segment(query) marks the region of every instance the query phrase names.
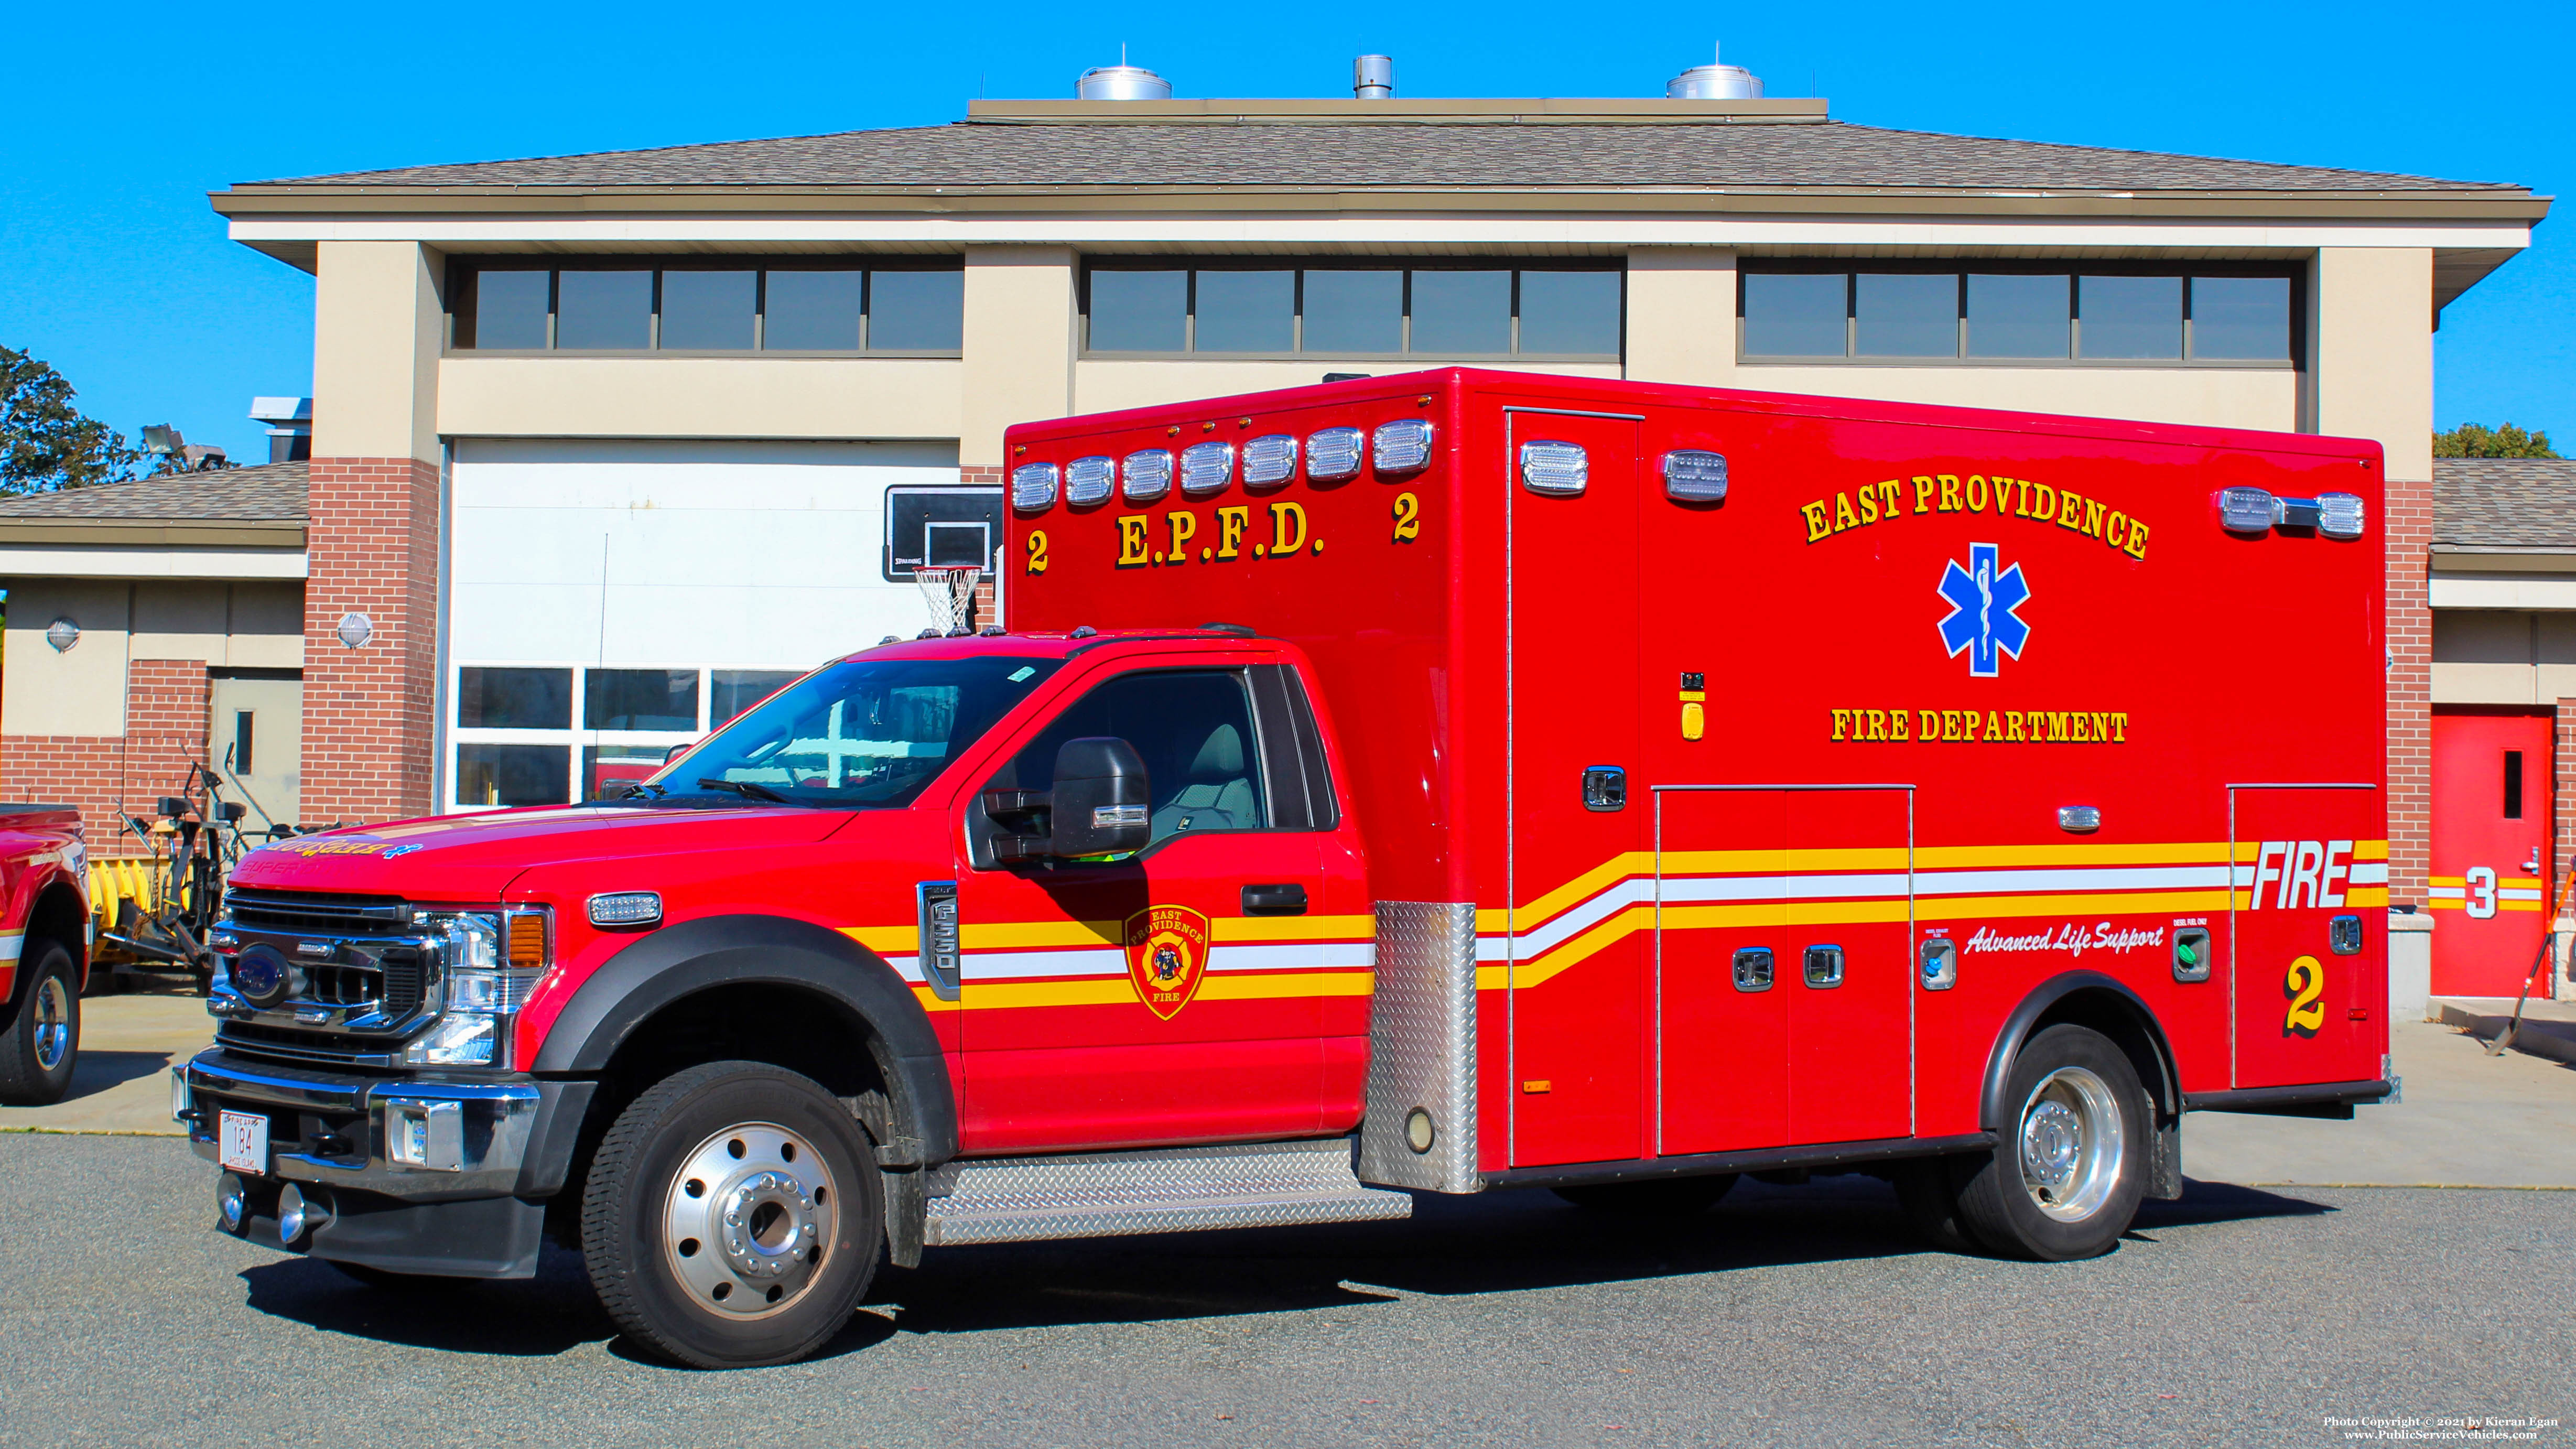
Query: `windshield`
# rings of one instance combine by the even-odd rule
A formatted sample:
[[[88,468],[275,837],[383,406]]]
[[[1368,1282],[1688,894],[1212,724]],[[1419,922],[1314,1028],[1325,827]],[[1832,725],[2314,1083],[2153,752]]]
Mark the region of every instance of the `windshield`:
[[[844,808],[907,805],[951,761],[1060,666],[1060,660],[983,655],[964,659],[860,661],[831,665],[783,689],[665,767],[641,788],[675,799],[717,797]]]

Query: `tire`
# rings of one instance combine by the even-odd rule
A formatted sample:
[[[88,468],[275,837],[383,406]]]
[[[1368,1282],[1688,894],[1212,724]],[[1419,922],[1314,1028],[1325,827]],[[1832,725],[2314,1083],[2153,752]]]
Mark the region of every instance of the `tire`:
[[[2015,1109],[1997,1151],[1974,1160],[1961,1185],[1957,1202],[1966,1227],[1988,1250],[2007,1256],[2058,1262],[2095,1256],[2109,1250],[2130,1227],[2140,1204],[2150,1166],[2152,1125],[2145,1093],[2126,1054],[2109,1039],[2084,1027],[2058,1024],[2035,1035],[2017,1053],[2008,1079],[2006,1099]]]
[[[61,1101],[69,1089],[77,1060],[80,1028],[80,994],[72,954],[59,942],[30,936],[20,964],[16,1003],[0,1033],[0,1104],[40,1107]]]
[[[1727,1195],[1739,1179],[1734,1173],[1558,1187],[1551,1190],[1561,1199],[1582,1209],[1644,1217],[1687,1217],[1702,1214]]]
[[[767,1064],[730,1060],[686,1069],[649,1088],[620,1114],[597,1149],[583,1193],[580,1238],[592,1284],[610,1317],[640,1347],[672,1362],[698,1368],[738,1368],[792,1362],[819,1349],[845,1326],[874,1276],[884,1232],[881,1176],[863,1128],[840,1102],[807,1077]]]
[[[1896,1164],[1889,1175],[1903,1211],[1918,1235],[1934,1250],[1972,1255],[1985,1251],[1965,1223],[1960,1208],[1960,1192],[1969,1175],[1987,1161],[1984,1154],[1972,1156],[1946,1156],[1908,1160]]]

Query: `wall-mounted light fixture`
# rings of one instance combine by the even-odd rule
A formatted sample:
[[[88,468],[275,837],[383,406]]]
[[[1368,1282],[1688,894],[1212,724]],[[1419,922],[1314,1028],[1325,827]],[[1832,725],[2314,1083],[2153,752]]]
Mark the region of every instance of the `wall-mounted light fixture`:
[[[354,649],[362,647],[372,638],[372,620],[363,613],[351,612],[343,615],[337,625],[336,636],[347,648]]]
[[[47,628],[44,636],[48,644],[57,652],[66,652],[76,645],[81,635],[81,629],[75,621],[68,617],[57,617]]]

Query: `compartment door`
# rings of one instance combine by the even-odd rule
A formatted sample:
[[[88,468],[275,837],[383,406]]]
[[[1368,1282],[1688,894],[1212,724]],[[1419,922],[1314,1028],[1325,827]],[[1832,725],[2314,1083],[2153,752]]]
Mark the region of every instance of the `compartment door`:
[[[1508,525],[1509,962],[1513,1165],[1636,1159],[1650,1152],[1645,1116],[1648,1022],[1644,967],[1650,915],[1644,851],[1649,804],[1636,772],[1640,725],[1639,570],[1630,563],[1637,545],[1638,419],[1515,409],[1507,412],[1502,505]],[[1582,449],[1584,478],[1578,492],[1566,488],[1561,451],[1537,477],[1558,491],[1533,489],[1521,465],[1524,444],[1561,444]]]
[[[2231,786],[2229,805],[2234,875],[2228,956],[2232,998],[2231,1086],[2249,1088],[2376,1079],[2386,1047],[2386,846],[2374,787],[2292,784]]]

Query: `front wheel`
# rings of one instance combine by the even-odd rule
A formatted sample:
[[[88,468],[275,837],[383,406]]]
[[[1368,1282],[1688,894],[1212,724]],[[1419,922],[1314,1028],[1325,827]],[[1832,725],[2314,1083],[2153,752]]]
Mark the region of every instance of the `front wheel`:
[[[861,1126],[842,1104],[809,1078],[766,1064],[731,1060],[683,1070],[646,1091],[622,1112],[597,1150],[582,1198],[581,1240],[593,1286],[614,1322],[640,1345],[677,1363],[702,1368],[747,1367],[792,1362],[818,1349],[845,1326],[873,1277],[883,1232],[882,1188],[874,1157]]]
[[[2005,1096],[2017,1113],[1994,1153],[1967,1174],[1958,1194],[1958,1209],[1977,1239],[1998,1253],[2047,1261],[2078,1259],[2104,1253],[2127,1231],[2143,1198],[2152,1126],[2146,1095],[2127,1056],[2107,1037],[2078,1025],[2056,1025],[2037,1034],[2016,1054]]]
[[[60,942],[28,938],[17,1003],[0,1034],[0,1104],[38,1107],[59,1102],[69,1090],[76,1062],[80,1024],[80,998],[72,955]]]

